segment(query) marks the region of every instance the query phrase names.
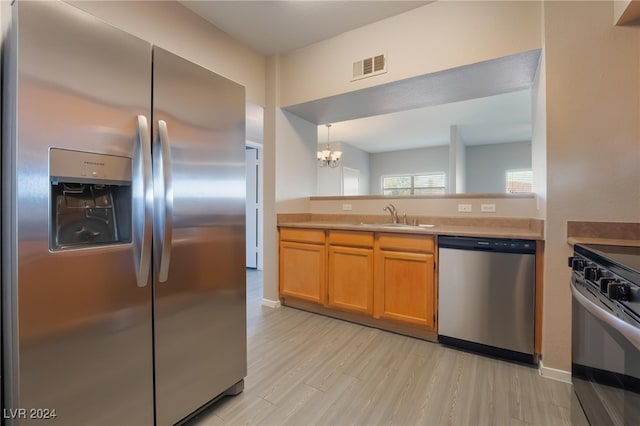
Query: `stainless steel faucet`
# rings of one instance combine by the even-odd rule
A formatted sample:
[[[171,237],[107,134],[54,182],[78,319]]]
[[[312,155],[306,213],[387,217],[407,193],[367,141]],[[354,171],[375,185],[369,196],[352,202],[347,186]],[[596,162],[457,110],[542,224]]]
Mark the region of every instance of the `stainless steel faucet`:
[[[398,221],[397,211],[395,206],[394,205],[390,203],[388,206],[384,207],[385,208],[382,210],[388,211],[391,215],[393,225],[394,223],[395,225]]]

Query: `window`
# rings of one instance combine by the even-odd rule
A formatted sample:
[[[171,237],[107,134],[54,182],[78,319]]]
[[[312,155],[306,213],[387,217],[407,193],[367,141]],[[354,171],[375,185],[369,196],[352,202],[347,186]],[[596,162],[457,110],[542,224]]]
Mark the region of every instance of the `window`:
[[[533,173],[531,169],[522,169],[518,170],[506,170],[506,193],[528,193],[533,192],[532,183],[533,185]]]
[[[446,191],[446,176],[444,172],[438,172],[434,173],[428,173],[412,175],[382,176],[382,187],[384,195],[413,195],[444,194]]]

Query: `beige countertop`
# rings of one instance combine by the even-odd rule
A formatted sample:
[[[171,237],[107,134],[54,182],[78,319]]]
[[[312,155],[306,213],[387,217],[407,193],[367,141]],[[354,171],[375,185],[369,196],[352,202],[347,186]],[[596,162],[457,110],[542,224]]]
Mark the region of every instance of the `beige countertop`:
[[[315,221],[294,221],[290,222],[284,221],[278,223],[278,227],[303,228],[344,230],[355,231],[388,232],[408,234],[435,235],[450,235],[480,237],[511,238],[539,240],[543,239],[541,232],[523,227],[501,227],[497,226],[467,225],[437,224],[434,227],[405,225],[401,226],[388,226],[391,224],[377,223],[363,223],[359,222],[345,223]]]
[[[630,222],[603,222],[581,221],[567,221],[567,242],[572,246],[579,243],[586,244],[614,245],[621,246],[629,246],[640,247],[640,223]]]
[[[625,246],[640,247],[640,240],[628,239],[612,239],[592,237],[570,237],[566,240],[570,245],[581,244],[613,245],[620,246]]]

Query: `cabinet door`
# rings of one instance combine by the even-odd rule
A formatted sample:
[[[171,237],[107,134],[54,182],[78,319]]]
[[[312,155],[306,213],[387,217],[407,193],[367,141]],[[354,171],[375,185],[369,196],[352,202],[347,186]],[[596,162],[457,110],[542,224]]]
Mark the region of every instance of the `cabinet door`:
[[[398,252],[380,250],[376,262],[375,302],[374,317],[379,318],[386,318],[425,326],[433,329],[435,324],[434,311],[434,254]]]
[[[282,241],[281,240],[279,262],[280,290],[281,296],[290,296],[315,302],[325,304],[326,250],[324,245],[320,245]]]
[[[373,311],[373,249],[333,246],[329,246],[329,275],[328,286],[329,306],[365,313],[371,315]]]

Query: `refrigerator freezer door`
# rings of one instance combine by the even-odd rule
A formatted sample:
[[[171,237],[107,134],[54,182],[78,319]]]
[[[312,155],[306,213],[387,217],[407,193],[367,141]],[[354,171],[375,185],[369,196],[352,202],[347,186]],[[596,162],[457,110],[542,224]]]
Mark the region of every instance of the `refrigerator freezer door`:
[[[153,141],[154,159],[163,147],[170,150],[170,162],[165,162],[171,177],[168,184],[171,193],[156,194],[156,201],[161,204],[167,199],[172,200],[170,223],[171,245],[167,281],[154,280],[156,403],[157,425],[175,424],[244,378],[246,374],[245,265],[245,205],[244,134],[245,100],[243,87],[161,49],[153,47]],[[166,122],[166,132],[160,145],[158,121]],[[154,256],[163,253],[162,242],[154,238]],[[154,223],[154,229],[165,229],[166,223]],[[166,209],[164,205],[156,205],[154,209]],[[161,165],[155,162],[154,169]]]
[[[153,425],[152,285],[138,287],[136,264],[140,262],[139,250],[134,241],[56,251],[49,251],[50,214],[49,150],[55,148],[132,158],[132,164],[139,164],[138,140],[143,131],[138,129],[138,116],[150,117],[151,48],[149,44],[110,26],[62,2],[20,2],[13,4],[10,34],[5,45],[10,56],[5,73],[5,90],[12,95],[10,108],[5,108],[5,163],[16,169],[9,182],[3,180],[3,272],[4,335],[9,336],[4,343],[6,409],[35,408],[54,410],[60,424],[107,425],[120,424]],[[136,169],[131,190],[133,209],[144,214],[145,192],[136,182]],[[38,424],[43,421],[35,418],[18,419],[4,418],[7,423]]]

